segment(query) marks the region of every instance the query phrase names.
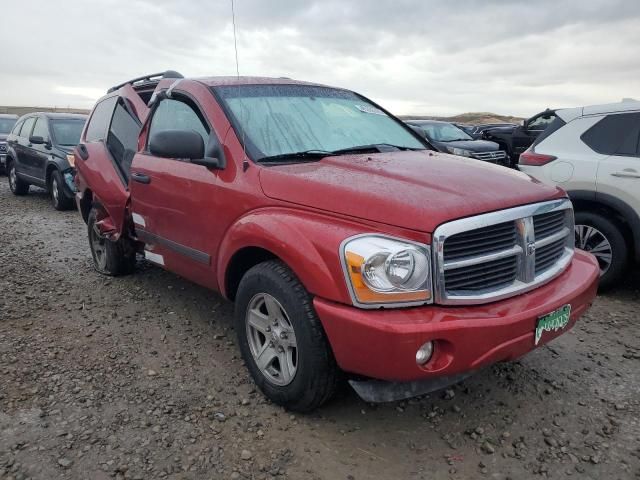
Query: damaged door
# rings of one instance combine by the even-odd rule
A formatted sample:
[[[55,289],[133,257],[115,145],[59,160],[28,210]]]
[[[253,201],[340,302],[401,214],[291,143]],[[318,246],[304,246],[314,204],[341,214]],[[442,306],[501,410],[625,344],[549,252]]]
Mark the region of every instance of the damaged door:
[[[142,124],[148,115],[149,109],[131,85],[127,85],[100,101],[95,107],[86,127],[81,142],[76,151],[76,167],[85,184],[91,186],[91,191],[82,191],[83,200],[85,195],[91,195],[91,201],[101,206],[101,217],[98,223],[101,233],[113,240],[117,240],[124,229],[125,211],[130,197],[128,186],[130,165],[138,147],[138,138]]]

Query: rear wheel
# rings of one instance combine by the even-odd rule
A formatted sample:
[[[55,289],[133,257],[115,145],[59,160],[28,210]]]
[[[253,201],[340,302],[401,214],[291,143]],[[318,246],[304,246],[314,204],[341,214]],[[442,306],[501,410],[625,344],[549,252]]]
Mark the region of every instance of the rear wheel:
[[[600,288],[605,289],[609,288],[619,281],[625,271],[629,256],[629,250],[620,226],[615,222],[598,213],[584,212],[577,212],[575,216],[575,229],[576,247],[584,250],[594,255],[598,261],[600,268]]]
[[[94,206],[89,215],[87,224],[89,241],[95,269],[100,273],[111,276],[115,276],[127,274],[133,272],[135,265],[135,251],[129,243],[129,240],[121,236],[119,240],[114,242],[106,238],[101,234],[97,224],[98,215],[98,211]]]
[[[52,204],[55,209],[62,211],[71,209],[73,206],[73,200],[67,197],[63,190],[64,180],[61,173],[57,170],[54,170],[50,176],[49,189]]]
[[[291,271],[282,262],[271,260],[257,265],[249,270],[241,280],[236,299],[236,328],[242,354],[251,375],[264,394],[275,403],[296,411],[306,412],[315,409],[331,398],[337,386],[338,368],[320,322],[313,308],[311,296]]]
[[[9,185],[10,189],[14,195],[22,196],[27,194],[29,190],[29,184],[20,179],[17,175],[14,163],[12,160],[11,162],[7,162],[6,168],[9,181]]]

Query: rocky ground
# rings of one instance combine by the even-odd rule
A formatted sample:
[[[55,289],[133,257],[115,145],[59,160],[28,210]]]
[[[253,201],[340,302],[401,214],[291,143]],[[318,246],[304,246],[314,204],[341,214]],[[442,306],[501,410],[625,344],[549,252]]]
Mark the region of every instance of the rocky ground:
[[[254,387],[240,359],[231,322],[232,306],[220,297],[160,269],[141,263],[135,275],[112,280],[93,272],[84,227],[78,212],[54,212],[43,192],[34,190],[25,198],[13,197],[4,176],[0,178],[0,479],[272,479],[525,479],[529,478],[640,479],[640,276],[630,277],[623,288],[598,298],[592,310],[573,331],[515,363],[495,366],[446,391],[406,402],[378,405],[364,404],[347,386],[334,402],[311,415],[293,415],[268,403]]]

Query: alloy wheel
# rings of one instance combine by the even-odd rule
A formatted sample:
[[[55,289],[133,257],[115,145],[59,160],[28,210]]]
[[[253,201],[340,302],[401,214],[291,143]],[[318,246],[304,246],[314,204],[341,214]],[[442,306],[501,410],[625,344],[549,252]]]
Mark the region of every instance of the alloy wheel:
[[[598,261],[600,268],[600,276],[604,275],[611,265],[613,256],[613,249],[607,237],[600,231],[594,227],[589,225],[575,225],[575,239],[576,247],[584,250],[594,255]]]
[[[291,383],[296,375],[298,363],[298,351],[295,333],[287,313],[279,302],[271,295],[264,293],[259,293],[253,297],[249,303],[245,320],[249,347],[254,360],[258,368],[268,381],[278,386],[285,386]]]
[[[100,233],[97,226],[94,224],[91,230],[90,243],[91,241],[91,247],[94,254],[96,265],[100,271],[104,271],[106,268],[107,259],[106,244],[106,240]]]
[[[59,198],[58,185],[56,178],[55,177],[52,179],[51,186],[51,191],[53,199],[54,205],[57,206],[59,202]]]
[[[15,168],[12,164],[9,168],[9,182],[11,190],[14,191],[16,187],[16,183],[17,179],[16,175]]]

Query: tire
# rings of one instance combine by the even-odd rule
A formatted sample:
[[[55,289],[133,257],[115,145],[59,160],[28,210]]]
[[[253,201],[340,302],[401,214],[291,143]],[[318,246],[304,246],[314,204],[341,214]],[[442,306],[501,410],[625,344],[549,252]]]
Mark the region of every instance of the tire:
[[[6,165],[6,169],[9,180],[9,185],[10,189],[14,195],[21,196],[26,195],[29,191],[29,184],[20,179],[17,175],[13,161],[8,161]]]
[[[132,273],[135,267],[135,249],[123,235],[119,240],[115,242],[108,240],[101,235],[96,224],[98,211],[96,207],[93,207],[89,214],[87,225],[89,242],[93,260],[94,267],[99,273],[110,276],[117,276]]]
[[[237,293],[235,311],[236,329],[242,355],[249,371],[256,384],[271,401],[292,411],[309,412],[319,407],[332,397],[337,387],[339,371],[321,324],[312,305],[312,297],[287,266],[280,261],[270,260],[259,264],[250,269],[241,280]],[[262,362],[263,368],[259,367],[257,361],[261,356],[263,360],[271,357],[270,363]],[[256,351],[262,346],[262,356]],[[260,324],[260,329],[252,326]]]
[[[605,290],[615,285],[625,272],[629,258],[629,248],[623,234],[621,226],[617,223],[599,213],[583,212],[575,213],[576,233],[576,247],[587,251],[595,255],[601,268],[600,281],[600,289]]]
[[[64,191],[64,180],[61,173],[57,169],[52,172],[49,181],[49,191],[52,204],[55,209],[61,211],[68,210],[73,207],[73,200],[67,197]]]

